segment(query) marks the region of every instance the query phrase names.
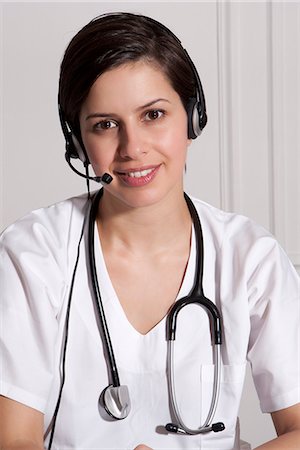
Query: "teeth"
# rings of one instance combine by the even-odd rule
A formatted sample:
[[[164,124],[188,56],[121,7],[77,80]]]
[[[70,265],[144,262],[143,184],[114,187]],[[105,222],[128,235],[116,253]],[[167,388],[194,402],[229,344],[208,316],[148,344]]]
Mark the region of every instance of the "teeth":
[[[148,169],[146,170],[133,172],[129,172],[128,175],[129,177],[133,177],[138,178],[143,177],[147,175],[153,171],[153,169]]]

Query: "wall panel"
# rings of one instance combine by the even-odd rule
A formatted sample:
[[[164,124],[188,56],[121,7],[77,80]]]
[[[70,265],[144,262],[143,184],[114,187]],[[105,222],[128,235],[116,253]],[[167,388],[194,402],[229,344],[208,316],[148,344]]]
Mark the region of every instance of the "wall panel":
[[[219,114],[220,193],[221,205],[224,209],[231,210],[248,215],[274,233],[289,255],[299,271],[300,225],[300,197],[299,156],[300,152],[299,131],[299,92],[300,88],[299,71],[300,40],[299,11],[300,3],[244,3],[240,2],[228,3],[220,2],[217,9],[218,23],[218,68]]]
[[[300,132],[299,128],[300,118],[300,3],[277,3],[272,6],[272,81],[273,103],[272,113],[273,117],[273,194],[274,232],[288,253],[296,268],[300,271],[300,143]]]
[[[218,19],[218,84],[219,92],[220,168],[221,204],[223,208],[246,214],[265,226],[275,235],[285,249],[300,274],[300,161],[300,113],[300,4],[284,2],[241,3],[243,2],[226,3],[220,2],[217,9]],[[241,435],[255,446],[276,436],[269,416],[261,414],[249,367],[248,369],[240,411],[241,425]],[[253,413],[249,422],[249,409]]]

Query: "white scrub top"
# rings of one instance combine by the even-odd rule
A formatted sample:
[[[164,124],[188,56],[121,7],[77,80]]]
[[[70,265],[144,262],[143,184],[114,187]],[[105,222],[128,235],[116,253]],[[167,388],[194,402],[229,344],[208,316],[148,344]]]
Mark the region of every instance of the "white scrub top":
[[[119,302],[105,265],[98,234],[95,232],[95,249],[100,289],[121,382],[127,385],[130,393],[132,408],[128,417],[120,421],[107,421],[98,406],[99,395],[108,384],[107,368],[96,318],[87,268],[86,232],[80,246],[79,260],[73,288],[66,359],[66,375],[52,449],[132,449],[141,442],[155,449],[243,449],[239,438],[238,413],[247,360],[250,361],[262,411],[270,412],[290,406],[300,401],[299,378],[299,279],[287,256],[268,232],[245,217],[221,211],[199,200],[193,199],[201,220],[204,240],[204,293],[221,311],[224,329],[220,397],[214,420],[224,422],[226,431],[194,436],[166,434],[164,424],[171,422],[166,374],[166,359],[165,318],[145,335],[140,334],[129,322]],[[45,413],[46,449],[49,436],[48,429],[53,413],[60,385],[62,347],[68,298],[87,204],[86,196],[81,196],[32,212],[5,230],[1,238],[0,290],[1,300],[1,368],[0,393]],[[184,308],[179,314],[175,347],[175,379],[178,405],[186,426],[197,428],[207,415],[212,393],[213,369],[208,318],[201,307],[194,305]],[[188,265],[178,298],[188,294],[193,284],[195,265],[195,237],[193,233]],[[157,297],[161,291],[157,285]]]

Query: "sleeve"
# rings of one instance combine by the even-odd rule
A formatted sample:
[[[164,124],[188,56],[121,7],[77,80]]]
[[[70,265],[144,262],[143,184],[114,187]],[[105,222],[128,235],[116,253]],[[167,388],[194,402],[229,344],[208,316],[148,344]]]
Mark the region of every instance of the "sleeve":
[[[300,402],[300,286],[299,277],[285,253],[272,236],[264,236],[255,243],[251,252],[251,259],[260,262],[252,265],[251,277],[248,278],[248,288],[251,329],[248,352],[248,358],[251,365],[254,382],[260,401],[262,412],[271,412],[288,407]]]
[[[57,316],[66,290],[62,267],[62,257],[63,251],[62,244],[46,225],[36,221],[36,217],[30,218],[12,226],[3,233],[0,244],[0,394],[44,412],[52,382],[58,326]]]

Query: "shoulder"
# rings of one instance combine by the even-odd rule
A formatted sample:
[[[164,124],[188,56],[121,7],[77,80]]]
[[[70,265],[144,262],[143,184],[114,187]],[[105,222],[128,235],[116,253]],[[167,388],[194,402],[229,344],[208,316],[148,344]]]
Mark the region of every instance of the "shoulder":
[[[255,240],[261,237],[268,237],[275,241],[274,236],[265,228],[248,217],[244,215],[232,212],[228,212],[207,203],[194,197],[191,197],[199,215],[203,227],[208,229],[213,234],[217,236],[222,240],[226,237],[226,239],[237,240],[243,239],[247,236],[249,240]]]
[[[3,270],[8,278],[8,272],[16,271],[23,274],[30,272],[43,273],[43,277],[50,273],[56,273],[65,278],[69,273],[73,261],[76,253],[88,206],[87,197],[86,195],[76,197],[70,198],[47,207],[34,210],[18,220],[4,230],[0,237],[0,245],[1,275]]]
[[[24,216],[9,226],[1,233],[0,240],[1,246],[15,246],[21,244],[26,245],[26,242],[31,245],[35,242],[39,245],[44,240],[50,239],[52,243],[61,244],[69,238],[70,233],[75,233],[82,223],[87,205],[87,196],[86,194],[70,198],[48,206],[34,210]]]
[[[287,270],[290,273],[297,279],[296,273],[286,253],[271,232],[248,217],[240,214],[224,211],[196,198],[192,197],[191,198],[198,212],[203,229],[204,241],[212,242],[224,264],[229,264],[231,268],[235,266],[243,269],[246,276],[250,276],[256,271],[258,267],[263,268],[268,271],[276,270],[283,271]]]
[[[62,303],[70,278],[83,227],[86,210],[88,204],[86,196],[80,196],[65,200],[45,208],[36,209],[6,228],[0,237],[0,281],[3,299],[10,304],[16,299],[20,304],[27,305],[29,299],[40,299],[34,303],[34,309],[49,302],[40,301],[43,297],[49,299],[52,306],[59,308]]]

